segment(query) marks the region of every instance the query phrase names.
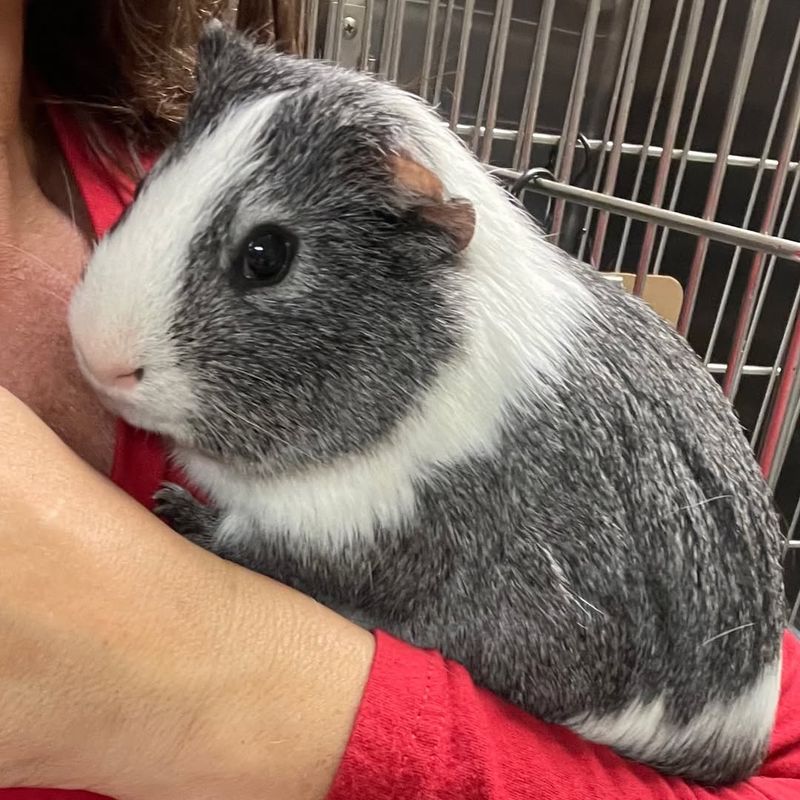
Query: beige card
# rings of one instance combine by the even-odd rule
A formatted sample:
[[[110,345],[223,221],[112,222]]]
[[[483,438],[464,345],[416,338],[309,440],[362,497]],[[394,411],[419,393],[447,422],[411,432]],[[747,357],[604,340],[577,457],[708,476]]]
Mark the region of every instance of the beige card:
[[[683,299],[683,290],[681,285],[674,277],[659,275],[649,275],[646,279],[642,297],[660,316],[674,326],[677,324]],[[624,273],[607,273],[603,276],[613,280],[621,279],[625,289],[630,292],[633,290],[636,274]]]

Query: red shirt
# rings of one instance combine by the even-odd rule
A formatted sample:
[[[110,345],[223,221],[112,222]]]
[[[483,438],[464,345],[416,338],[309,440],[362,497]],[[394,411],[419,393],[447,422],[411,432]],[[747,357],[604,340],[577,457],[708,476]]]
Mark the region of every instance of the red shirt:
[[[418,650],[377,631],[375,657],[351,737],[328,800],[712,800],[800,800],[800,644],[789,632],[785,638],[781,699],[769,755],[758,776],[734,787],[711,791],[660,774],[647,767],[627,761],[606,748],[588,743],[564,728],[539,721],[474,685],[465,669],[433,652]],[[78,130],[61,117],[55,119],[63,148],[78,181],[98,235],[107,229],[130,199],[130,188],[90,160]],[[121,423],[112,478],[145,506],[169,471],[160,442]],[[92,795],[51,790],[0,790],[0,800],[88,800]]]

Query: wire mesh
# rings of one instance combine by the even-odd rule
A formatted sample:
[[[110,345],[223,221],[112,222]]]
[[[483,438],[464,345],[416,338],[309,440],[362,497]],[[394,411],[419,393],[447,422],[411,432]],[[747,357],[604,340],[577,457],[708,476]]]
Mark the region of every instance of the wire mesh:
[[[800,587],[800,250],[798,134],[800,127],[800,3],[794,0],[582,0],[322,0],[310,30],[319,31],[308,52],[378,72],[433,102],[447,122],[488,166],[513,178],[535,167],[544,170],[523,201],[560,245],[600,270],[636,273],[634,291],[641,294],[651,274],[672,275],[685,287],[678,326],[733,402],[771,486],[787,527],[787,588],[793,596]],[[371,23],[360,26],[353,42],[342,39],[344,19],[365,19]]]

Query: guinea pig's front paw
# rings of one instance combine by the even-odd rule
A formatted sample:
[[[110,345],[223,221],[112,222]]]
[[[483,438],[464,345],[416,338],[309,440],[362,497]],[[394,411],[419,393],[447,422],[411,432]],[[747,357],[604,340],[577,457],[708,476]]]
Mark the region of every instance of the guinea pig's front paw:
[[[192,494],[180,486],[170,483],[164,483],[154,496],[154,512],[179,534],[206,549],[211,549],[218,520],[216,511],[202,504],[194,498]]]

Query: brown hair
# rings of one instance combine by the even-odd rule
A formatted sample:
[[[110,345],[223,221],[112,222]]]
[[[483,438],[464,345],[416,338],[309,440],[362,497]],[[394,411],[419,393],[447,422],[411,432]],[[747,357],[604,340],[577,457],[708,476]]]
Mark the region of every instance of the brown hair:
[[[25,55],[27,72],[38,89],[39,99],[70,104],[89,132],[114,125],[136,149],[159,149],[171,140],[191,92],[195,46],[204,20],[213,17],[222,18],[287,51],[298,52],[304,47],[303,0],[125,0],[28,0],[26,15]]]

